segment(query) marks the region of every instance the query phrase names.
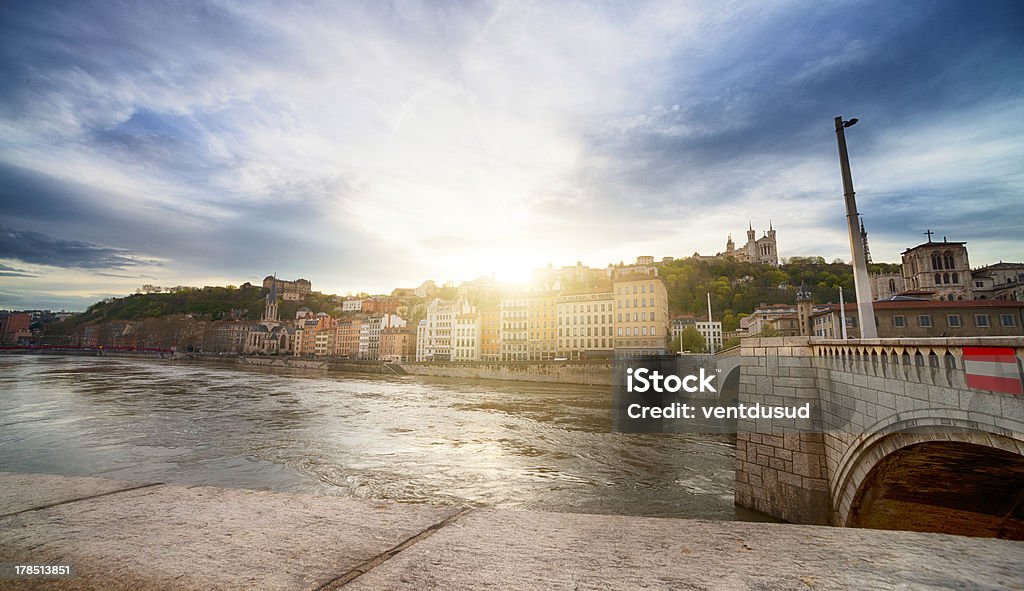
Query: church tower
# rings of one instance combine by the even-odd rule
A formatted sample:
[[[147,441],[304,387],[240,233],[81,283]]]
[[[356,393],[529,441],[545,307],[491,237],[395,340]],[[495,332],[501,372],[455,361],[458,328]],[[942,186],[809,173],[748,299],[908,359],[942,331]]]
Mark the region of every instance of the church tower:
[[[813,304],[812,295],[802,282],[796,296],[797,315],[800,326],[799,336],[813,336],[811,321],[811,316],[813,312]]]
[[[726,251],[727,254],[732,254],[735,250],[735,244],[732,237],[731,233],[730,233],[727,240]]]
[[[277,284],[276,274],[275,276],[266,300],[265,309],[262,320],[264,322],[279,322],[279,317],[276,286]]]
[[[865,262],[869,264],[872,262],[867,238],[867,233],[865,228],[863,218],[860,221],[860,232],[864,249]]]

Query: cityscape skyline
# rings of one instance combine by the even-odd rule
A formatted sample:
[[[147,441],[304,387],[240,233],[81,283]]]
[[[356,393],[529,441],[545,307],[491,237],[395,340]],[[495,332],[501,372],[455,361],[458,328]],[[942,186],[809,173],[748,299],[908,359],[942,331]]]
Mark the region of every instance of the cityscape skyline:
[[[1024,170],[1024,8],[1018,3],[882,2],[753,4],[733,3],[546,4],[397,2],[372,6],[241,4],[179,6],[6,3],[0,14],[0,307],[80,310],[103,297],[131,293],[140,285],[227,285],[277,272],[288,278],[311,277],[324,293],[384,293],[428,280],[460,282],[496,272],[498,280],[522,280],[534,268],[582,263],[595,267],[644,254],[678,257],[721,252],[728,232],[739,241],[751,219],[759,237],[771,220],[780,233],[779,255],[850,259],[832,117],[860,118],[848,136],[854,181],[875,261],[898,262],[900,251],[925,241],[925,230],[970,244],[972,265],[1024,259]]]

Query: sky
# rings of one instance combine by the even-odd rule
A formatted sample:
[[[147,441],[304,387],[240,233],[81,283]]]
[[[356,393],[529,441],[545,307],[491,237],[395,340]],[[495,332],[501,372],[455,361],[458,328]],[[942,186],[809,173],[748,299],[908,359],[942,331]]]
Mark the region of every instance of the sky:
[[[901,251],[925,241],[924,230],[967,244],[972,265],[1024,260],[1024,3],[1017,1],[538,2],[400,2],[0,2],[0,307],[81,310],[99,299],[129,294],[143,284],[200,286],[257,283],[267,274],[312,280],[314,290],[330,293],[382,293],[431,279],[439,283],[494,274],[500,280],[524,279],[531,268],[582,263],[597,267],[643,255],[678,257],[722,251],[729,232],[741,246],[749,222],[761,235],[772,223],[781,255],[850,259],[833,118],[859,118],[846,133],[858,201],[875,261],[898,262]]]

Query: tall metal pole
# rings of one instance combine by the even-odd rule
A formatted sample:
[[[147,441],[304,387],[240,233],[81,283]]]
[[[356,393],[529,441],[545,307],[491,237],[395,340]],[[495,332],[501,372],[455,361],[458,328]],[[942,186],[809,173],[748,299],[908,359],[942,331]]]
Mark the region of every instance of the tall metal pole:
[[[708,340],[710,348],[710,352],[713,356],[715,353],[715,348],[713,324],[710,291],[707,294],[708,313],[709,333]]]
[[[841,117],[835,117],[835,126],[838,145],[851,250],[856,295],[861,337],[867,339],[878,338],[871,298],[871,294],[863,244],[859,230],[859,214],[857,209],[844,131],[844,127],[852,125],[856,120],[844,122]]]
[[[845,310],[845,304],[843,294],[843,289],[840,285],[839,290],[839,298],[841,329],[841,336],[842,340],[847,340],[847,328]]]

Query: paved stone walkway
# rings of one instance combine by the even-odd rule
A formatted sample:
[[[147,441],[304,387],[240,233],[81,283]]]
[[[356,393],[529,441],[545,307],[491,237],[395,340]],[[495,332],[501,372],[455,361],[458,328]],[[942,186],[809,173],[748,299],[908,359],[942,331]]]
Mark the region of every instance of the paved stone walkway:
[[[61,563],[74,565],[76,577],[45,579],[0,579],[0,589],[117,590],[268,589],[566,589],[1024,589],[1024,543],[918,533],[771,524],[508,511],[369,502],[342,498],[54,476],[0,473],[0,563]]]

